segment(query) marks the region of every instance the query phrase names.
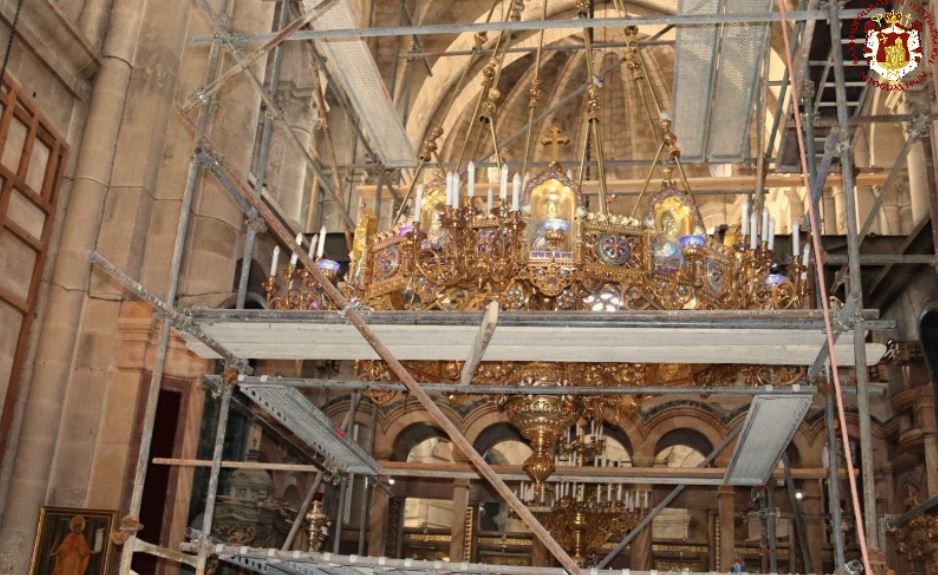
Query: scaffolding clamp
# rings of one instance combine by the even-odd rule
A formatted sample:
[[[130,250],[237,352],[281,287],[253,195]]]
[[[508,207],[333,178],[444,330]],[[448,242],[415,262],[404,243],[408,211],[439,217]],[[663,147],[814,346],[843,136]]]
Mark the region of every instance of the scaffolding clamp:
[[[352,298],[352,299],[348,301],[344,307],[339,311],[339,315],[346,324],[350,323],[346,315],[350,311],[357,313],[363,311],[363,306],[361,301],[356,298]]]

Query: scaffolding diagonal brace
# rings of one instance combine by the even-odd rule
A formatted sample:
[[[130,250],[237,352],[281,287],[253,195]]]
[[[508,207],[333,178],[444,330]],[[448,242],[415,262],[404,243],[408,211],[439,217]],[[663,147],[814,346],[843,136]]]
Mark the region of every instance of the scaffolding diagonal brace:
[[[473,377],[478,367],[482,360],[496,329],[498,317],[498,302],[491,302],[486,310],[477,335],[461,372],[460,380],[460,384],[464,386],[470,385]]]
[[[194,323],[189,315],[179,311],[152,293],[135,280],[97,252],[92,250],[88,252],[87,259],[118,282],[126,289],[149,304],[156,310],[158,315],[178,331],[184,331],[210,348],[223,358],[227,365],[242,373],[249,374],[253,372],[246,359],[235,355],[214,339],[206,334]]]

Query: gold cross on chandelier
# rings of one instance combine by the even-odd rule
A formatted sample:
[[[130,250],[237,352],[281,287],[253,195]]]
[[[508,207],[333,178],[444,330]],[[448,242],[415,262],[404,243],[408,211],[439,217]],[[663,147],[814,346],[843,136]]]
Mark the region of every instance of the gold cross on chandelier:
[[[542,139],[542,145],[547,146],[551,146],[551,163],[559,163],[559,149],[561,145],[566,145],[570,143],[570,139],[556,126],[554,126],[551,131],[551,135]]]

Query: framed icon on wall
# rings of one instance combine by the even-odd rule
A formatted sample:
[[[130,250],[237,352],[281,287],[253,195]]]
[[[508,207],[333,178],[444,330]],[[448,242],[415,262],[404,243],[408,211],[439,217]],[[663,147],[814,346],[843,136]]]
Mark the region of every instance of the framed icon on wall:
[[[116,523],[116,512],[109,510],[99,510],[42,506],[40,513],[30,566],[29,575],[104,575],[107,571],[111,558],[110,535]]]

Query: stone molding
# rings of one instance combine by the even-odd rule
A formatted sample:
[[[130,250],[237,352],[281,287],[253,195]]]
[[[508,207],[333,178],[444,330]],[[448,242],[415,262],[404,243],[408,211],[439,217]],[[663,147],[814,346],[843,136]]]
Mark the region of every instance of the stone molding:
[[[67,19],[58,6],[51,0],[39,0],[24,3],[17,26],[17,30],[31,51],[35,53],[62,82],[75,97],[83,98],[88,94],[90,86],[89,82],[97,73],[101,66],[101,55],[81,34],[71,21]],[[15,3],[11,2],[0,5],[0,16],[8,27],[11,24],[15,10]]]

